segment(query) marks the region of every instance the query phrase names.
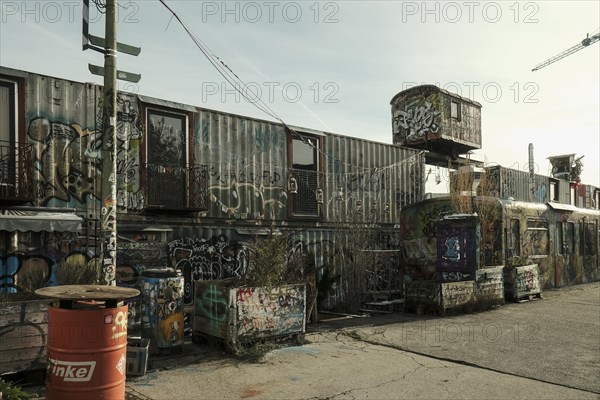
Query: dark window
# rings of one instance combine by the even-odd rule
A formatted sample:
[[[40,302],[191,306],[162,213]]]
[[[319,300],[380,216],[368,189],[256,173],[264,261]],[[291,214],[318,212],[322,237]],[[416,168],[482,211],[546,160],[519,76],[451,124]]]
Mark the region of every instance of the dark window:
[[[563,227],[563,223],[561,222],[557,222],[556,225],[556,250],[557,254],[563,254],[564,240]]]
[[[188,163],[187,150],[187,115],[147,109],[147,154],[146,158],[147,170],[148,205],[168,208],[187,207],[187,167]]]
[[[574,253],[575,245],[575,224],[572,222],[567,222],[566,242],[568,247],[567,250],[566,248],[568,254],[572,254]]]
[[[451,101],[451,117],[459,121],[461,120],[461,104],[457,102],[453,101]]]
[[[595,189],[594,194],[593,202],[592,207],[596,209],[600,209],[600,189]]]
[[[518,219],[511,219],[511,236],[510,249],[513,257],[520,257],[520,223]]]
[[[290,180],[295,180],[296,188],[295,193],[289,193],[292,216],[304,216],[315,217],[320,216],[320,206],[323,202],[323,195],[321,181],[321,172],[320,151],[321,141],[318,137],[301,133],[291,133],[289,141],[289,150],[288,152],[290,169]]]
[[[15,101],[15,84],[7,81],[0,81],[0,197],[13,197],[15,194],[16,177],[15,172],[16,167],[15,138],[15,110],[16,106]]]
[[[592,222],[584,222],[581,226],[581,238],[580,238],[582,250],[582,255],[596,255],[597,243],[597,233],[596,224]]]
[[[558,202],[559,200],[558,181],[556,180],[551,179],[550,182],[550,197],[549,195],[550,201],[554,201]]]

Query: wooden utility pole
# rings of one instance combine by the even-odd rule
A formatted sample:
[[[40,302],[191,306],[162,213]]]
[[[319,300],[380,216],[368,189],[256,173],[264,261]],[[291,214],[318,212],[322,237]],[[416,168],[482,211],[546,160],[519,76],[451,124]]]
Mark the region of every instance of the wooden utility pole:
[[[117,0],[106,0],[105,8],[105,39],[89,34],[89,0],[83,0],[83,50],[90,49],[104,54],[104,67],[88,64],[89,71],[96,75],[104,76],[103,96],[101,106],[103,111],[102,126],[102,161],[101,194],[100,255],[102,272],[100,281],[108,285],[116,285],[117,224],[117,159],[118,155],[117,126],[117,78],[136,83],[141,79],[141,75],[117,70],[117,51],[136,56],[140,54],[141,48],[117,42]]]
[[[117,119],[117,85],[116,81],[117,71],[117,55],[116,16],[117,0],[106,0],[104,75],[103,100],[102,173],[101,183],[102,181],[101,234],[101,253],[103,280],[106,285],[116,285],[117,222]]]

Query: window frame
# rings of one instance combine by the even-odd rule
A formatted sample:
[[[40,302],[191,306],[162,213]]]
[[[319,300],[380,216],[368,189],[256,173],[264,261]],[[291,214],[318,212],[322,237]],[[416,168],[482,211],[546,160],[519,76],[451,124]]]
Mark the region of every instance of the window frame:
[[[17,198],[24,201],[32,201],[35,197],[35,192],[30,180],[21,176],[24,174],[28,175],[30,179],[29,172],[33,172],[32,167],[29,163],[31,154],[28,156],[22,153],[27,145],[25,114],[25,104],[26,82],[22,76],[5,75],[0,73],[0,84],[9,89],[9,98],[10,102],[9,109],[10,120],[9,125],[9,133],[5,139],[0,137],[1,144],[14,154],[9,154],[8,165],[8,174],[10,175],[13,170],[13,177],[7,176],[11,182],[2,182],[13,187],[8,192],[0,191],[0,198],[7,199],[12,202]],[[0,103],[5,100],[0,98]],[[28,169],[24,172],[22,168]]]
[[[191,168],[194,164],[193,138],[194,126],[194,117],[192,112],[184,110],[164,107],[152,104],[145,104],[143,102],[141,107],[142,111],[144,127],[144,139],[140,160],[142,165],[141,184],[146,192],[146,208],[182,209],[186,210],[191,207],[191,191],[193,186]],[[150,148],[150,125],[149,123],[151,115],[161,115],[167,117],[178,118],[182,119],[185,131],[183,135],[185,141],[183,152],[185,160],[175,160],[170,166],[177,166],[185,170],[184,185],[182,189],[182,201],[178,204],[170,205],[162,204],[149,204],[150,178],[149,159],[152,156],[149,154]]]
[[[287,135],[287,146],[288,170],[289,180],[293,179],[297,179],[297,193],[292,193],[288,192],[288,217],[294,219],[309,219],[323,220],[323,205],[317,200],[317,194],[319,190],[324,191],[323,177],[324,175],[323,140],[322,136],[301,131],[299,132],[286,129]],[[301,140],[300,137],[310,140],[314,140],[317,146],[313,151],[313,160],[317,167],[311,170],[316,174],[316,187],[307,189],[310,197],[315,196],[314,200],[316,209],[312,212],[305,207],[298,206],[298,198],[302,195],[301,191],[305,187],[299,182],[295,172],[303,169],[294,168],[294,141]]]
[[[559,184],[557,179],[550,178],[549,181],[549,201],[554,202],[559,202],[560,197],[559,188]]]
[[[544,218],[527,218],[526,224],[525,235],[525,242],[530,243],[540,243],[538,236],[545,232],[545,252],[540,252],[541,249],[535,246],[531,246],[531,253],[533,253],[528,256],[531,258],[543,258],[547,257],[550,253],[550,236],[549,221]]]
[[[452,99],[450,101],[450,114],[451,118],[455,120],[460,121],[462,120],[462,104],[459,102]],[[454,115],[454,109],[453,105],[456,105],[456,115]]]

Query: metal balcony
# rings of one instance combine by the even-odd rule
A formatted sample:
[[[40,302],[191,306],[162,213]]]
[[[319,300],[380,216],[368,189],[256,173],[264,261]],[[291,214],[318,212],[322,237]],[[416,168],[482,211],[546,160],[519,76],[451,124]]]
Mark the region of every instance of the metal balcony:
[[[0,141],[0,204],[5,205],[10,205],[21,204],[33,201],[35,196],[34,167],[32,161],[33,145],[29,144],[16,144],[5,141]]]
[[[208,170],[206,165],[194,165],[186,168],[173,165],[146,164],[146,191],[147,195],[146,204],[146,208],[153,211],[178,212],[186,213],[197,211],[203,211],[207,209],[207,182]]]

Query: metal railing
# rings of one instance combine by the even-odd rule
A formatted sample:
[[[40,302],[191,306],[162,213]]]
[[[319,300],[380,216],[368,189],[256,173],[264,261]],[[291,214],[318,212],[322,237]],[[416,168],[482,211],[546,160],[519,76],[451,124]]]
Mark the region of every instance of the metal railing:
[[[194,165],[187,167],[172,165],[146,164],[146,188],[147,198],[146,204],[147,208],[186,212],[195,211],[207,210],[207,185],[208,169],[206,165]]]
[[[0,141],[0,202],[5,203],[22,203],[32,201],[35,196],[34,167],[32,161],[33,145],[29,144],[16,144],[5,141]]]

